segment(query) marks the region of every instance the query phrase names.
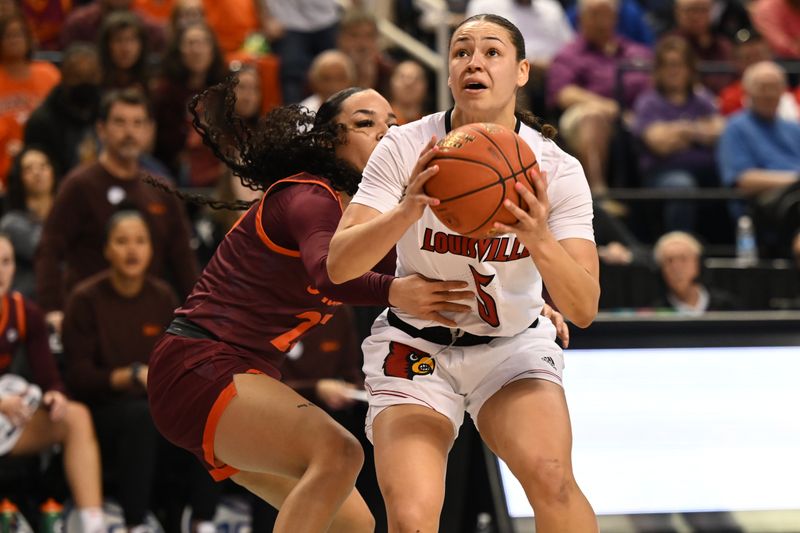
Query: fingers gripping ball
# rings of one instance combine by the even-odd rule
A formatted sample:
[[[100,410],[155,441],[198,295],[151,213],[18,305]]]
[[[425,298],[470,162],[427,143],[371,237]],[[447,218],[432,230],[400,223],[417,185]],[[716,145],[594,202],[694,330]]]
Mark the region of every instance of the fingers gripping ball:
[[[442,223],[457,233],[474,238],[484,238],[492,235],[494,221],[512,225],[518,221],[503,205],[506,198],[522,208],[527,209],[515,188],[515,183],[519,182],[535,193],[530,173],[538,174],[539,170],[535,156],[526,142],[513,131],[503,126],[489,123],[474,123],[455,129],[437,143],[439,151],[427,166],[438,165],[440,171],[424,184],[424,194],[440,200],[440,204],[431,208]]]

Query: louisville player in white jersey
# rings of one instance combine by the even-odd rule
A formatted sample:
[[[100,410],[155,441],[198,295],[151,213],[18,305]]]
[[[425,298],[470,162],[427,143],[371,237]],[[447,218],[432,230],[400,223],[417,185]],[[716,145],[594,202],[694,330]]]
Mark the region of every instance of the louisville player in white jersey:
[[[374,444],[378,478],[387,507],[390,532],[436,532],[443,499],[447,455],[462,422],[465,409],[470,414],[485,442],[508,466],[521,483],[535,511],[537,532],[597,532],[595,513],[574,479],[571,460],[572,433],[561,379],[564,362],[552,322],[539,315],[544,303],[541,286],[545,285],[556,307],[577,326],[587,327],[596,315],[599,297],[598,259],[593,238],[591,194],[581,166],[552,142],[552,127],[539,125],[531,114],[516,111],[516,91],[527,82],[529,69],[522,35],[510,21],[494,15],[478,15],[461,22],[450,39],[449,82],[455,102],[454,109],[390,130],[373,153],[365,169],[359,190],[346,210],[330,248],[327,265],[330,278],[339,284],[366,272],[397,244],[399,276],[417,273],[429,279],[465,280],[476,295],[468,313],[455,307],[420,319],[391,308],[377,319],[364,345],[366,383],[371,400],[366,429]],[[456,235],[441,224],[428,207],[439,201],[424,195],[422,185],[439,169],[426,167],[436,150],[435,141],[452,129],[473,122],[493,122],[515,129],[535,153],[542,175],[532,175],[536,196],[517,184],[528,210],[506,205],[519,221],[513,226],[496,224],[497,236],[479,241]]]

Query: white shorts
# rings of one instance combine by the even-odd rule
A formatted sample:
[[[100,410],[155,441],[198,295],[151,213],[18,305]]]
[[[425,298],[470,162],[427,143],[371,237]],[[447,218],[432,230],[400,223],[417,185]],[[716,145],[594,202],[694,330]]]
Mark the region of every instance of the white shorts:
[[[33,411],[37,409],[40,403],[42,396],[41,388],[36,385],[29,383],[21,377],[13,374],[0,375],[0,397],[5,396],[22,396],[25,404]],[[8,418],[4,415],[0,413],[0,456],[4,455],[11,451],[21,436],[24,429],[25,425],[16,425]]]
[[[448,347],[411,336],[389,324],[385,310],[375,321],[371,334],[363,343],[365,384],[369,397],[369,408],[366,421],[366,435],[372,442],[372,425],[375,418],[382,410],[393,405],[408,404],[426,406],[446,416],[452,422],[456,436],[463,421],[464,411],[468,411],[477,427],[478,414],[483,404],[500,389],[514,381],[530,378],[543,379],[561,385],[564,364],[563,351],[555,342],[556,329],[549,319],[540,315],[537,327],[528,329],[513,337],[499,337],[486,344],[464,347]]]

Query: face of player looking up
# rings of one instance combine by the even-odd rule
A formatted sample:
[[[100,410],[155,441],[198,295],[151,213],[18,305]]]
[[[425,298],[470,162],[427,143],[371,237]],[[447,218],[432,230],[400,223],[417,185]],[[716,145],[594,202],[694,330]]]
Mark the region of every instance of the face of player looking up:
[[[494,122],[513,128],[516,120],[514,116],[517,89],[528,82],[529,64],[521,55],[514,44],[510,32],[498,24],[480,19],[464,24],[455,31],[451,39],[450,47],[448,84],[455,100],[455,109],[453,115],[453,127],[475,122]]]
[[[372,152],[391,126],[396,125],[396,117],[388,101],[375,91],[370,89],[353,94],[342,103],[341,110],[337,118],[337,122],[345,125],[347,129],[346,142],[336,147],[336,156],[348,162],[362,172]]]

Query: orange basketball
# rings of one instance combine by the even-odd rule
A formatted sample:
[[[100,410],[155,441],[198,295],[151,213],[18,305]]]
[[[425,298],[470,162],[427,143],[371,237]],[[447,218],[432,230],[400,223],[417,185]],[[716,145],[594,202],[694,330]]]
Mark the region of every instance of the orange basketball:
[[[514,186],[518,181],[534,193],[534,189],[529,174],[532,169],[538,173],[538,164],[532,151],[525,141],[513,131],[501,125],[488,123],[474,123],[455,129],[437,143],[439,150],[428,166],[439,165],[439,172],[424,185],[425,194],[440,200],[440,204],[431,208],[442,223],[457,233],[474,238],[485,238],[494,234],[493,223],[515,224],[518,219],[503,206],[505,198],[509,199],[516,205],[526,208]]]

